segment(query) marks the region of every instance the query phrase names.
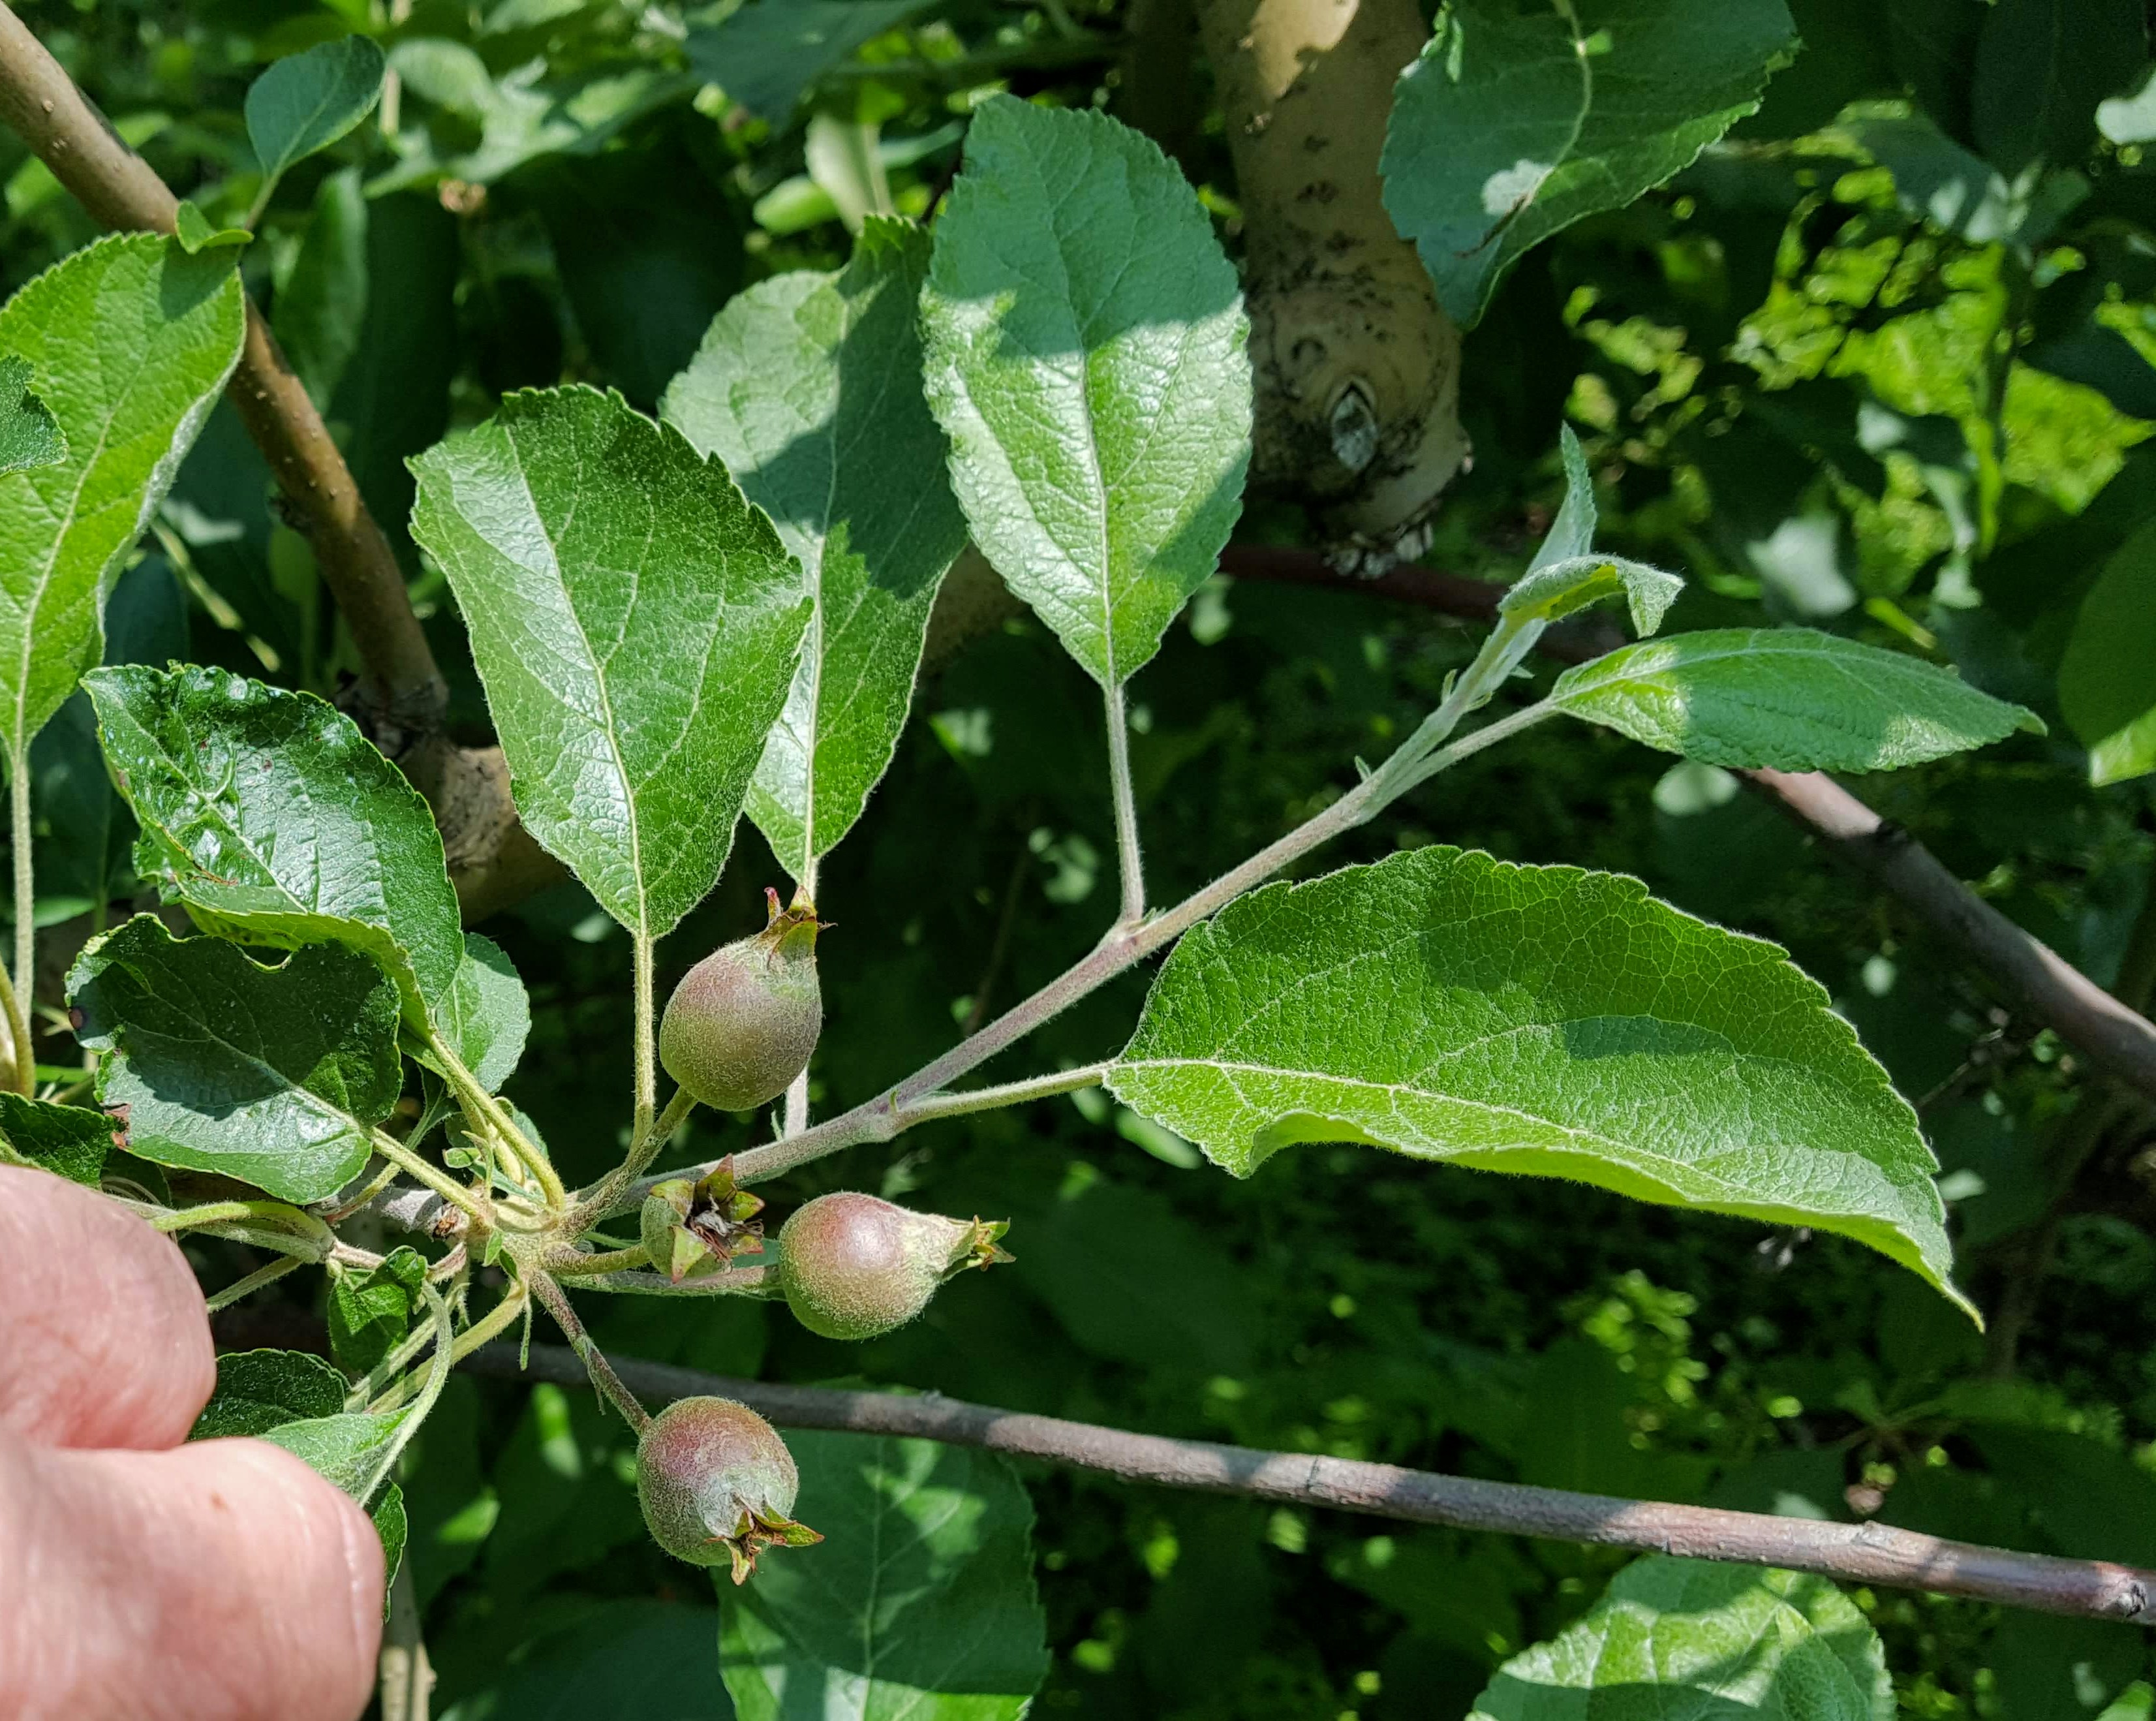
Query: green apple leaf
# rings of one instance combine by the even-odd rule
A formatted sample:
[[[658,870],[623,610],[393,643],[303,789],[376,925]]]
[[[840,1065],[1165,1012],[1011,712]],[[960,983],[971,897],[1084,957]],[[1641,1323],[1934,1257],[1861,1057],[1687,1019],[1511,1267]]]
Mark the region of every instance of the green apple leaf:
[[[98,1069],[98,1097],[109,1109],[126,1106],[127,1150],[157,1164],[221,1173],[295,1203],[332,1195],[362,1169],[371,1153],[370,1131],[389,1116],[400,1093],[402,1069],[397,1044],[397,987],[367,955],[336,944],[308,945],[272,969],[255,963],[235,946],[214,938],[177,941],[154,916],[139,916],[85,948],[68,977],[83,1045],[107,1054]]]
[[[1597,603],[1621,597],[1625,602],[1635,632],[1643,637],[1653,634],[1684,585],[1681,578],[1626,558],[1601,554],[1588,554],[1549,563],[1531,570],[1506,592],[1498,606],[1501,615],[1525,616],[1546,622],[1558,620]]]
[[[288,948],[329,940],[364,952],[397,979],[408,1021],[420,1030],[434,1019],[448,1031],[466,947],[439,833],[423,798],[345,715],[312,695],[276,689],[228,671],[184,665],[165,670],[132,665],[100,669],[86,677],[108,763],[141,825],[136,865],[207,929],[245,942]]]
[[[778,1721],[795,1715],[913,1718],[917,1721],[1014,1721],[1025,1713],[1048,1667],[1044,1613],[1034,1591],[1029,1544],[1034,1515],[1025,1490],[999,1457],[925,1441],[829,1432],[797,1432],[787,1437],[802,1477],[795,1516],[826,1537],[814,1550],[772,1550],[743,1587],[721,1583],[721,1672],[742,1721]]]
[[[783,713],[772,730],[747,795],[747,809],[797,880],[851,828],[891,760],[910,704],[931,610],[943,575],[965,542],[967,527],[948,485],[947,443],[920,393],[921,351],[915,311],[930,251],[927,235],[906,223],[871,218],[843,272],[780,275],[737,296],[714,321],[696,358],[667,390],[662,413],[698,450],[725,464],[805,570],[816,606]]]
[[[777,130],[786,126],[803,97],[821,78],[868,42],[932,9],[936,0],[754,0],[725,13],[717,24],[691,24],[685,46],[692,69]]]
[[[182,199],[175,210],[175,236],[184,250],[192,255],[210,249],[244,246],[253,239],[253,233],[246,228],[217,228],[201,208],[190,200]]]
[[[1237,1176],[1300,1142],[1355,1142],[1484,1169],[1575,1179],[1644,1200],[1815,1228],[1856,1238],[1910,1268],[1956,1301],[1934,1161],[1911,1111],[1818,986],[1771,943],[1718,929],[1651,899],[1637,879],[1573,868],[1522,866],[1439,845],[1245,896],[1182,939],[1159,974],[1135,1035],[1107,1081],[1123,1102],[1188,1139]]]
[[[405,1338],[413,1316],[424,1307],[420,1287],[427,1275],[428,1262],[408,1245],[393,1250],[377,1267],[345,1271],[331,1279],[326,1313],[327,1332],[332,1355],[339,1367],[353,1378],[362,1377]]]
[[[1468,1721],[1578,1721],[1633,1713],[1705,1721],[1710,1716],[1804,1717],[1804,1721],[1893,1721],[1897,1707],[1880,1641],[1858,1608],[1825,1579],[1808,1575],[1658,1555],[1640,1559],[1619,1574],[1597,1605],[1560,1636],[1507,1660],[1481,1696]]]
[[[1795,28],[1782,0],[1579,0],[1570,5],[1515,5],[1509,0],[1455,0],[1440,11],[1434,37],[1397,84],[1382,162],[1385,203],[1400,234],[1417,246],[1446,311],[1465,326],[1479,321],[1504,270],[1532,246],[1585,216],[1621,207],[1684,168],[1738,119],[1756,110],[1770,70],[1794,45]]]
[[[321,44],[275,62],[247,90],[244,111],[249,141],[265,177],[275,181],[295,163],[331,146],[357,126],[380,99],[388,62],[382,48],[367,37],[349,36]]]
[[[99,1186],[105,1155],[115,1148],[115,1118],[102,1111],[28,1098],[11,1091],[0,1091],[0,1141],[18,1158],[92,1189]]]
[[[528,1037],[531,1019],[529,996],[511,959],[493,941],[478,933],[465,934],[465,949],[453,984],[436,1010],[437,1027],[465,1066],[489,1092],[497,1092],[516,1067]],[[432,1068],[438,1062],[428,1047],[408,1043],[407,1051]]]
[[[976,542],[1009,586],[1045,620],[1084,668],[1105,686],[1122,683],[1155,654],[1168,623],[1214,569],[1239,511],[1252,426],[1248,332],[1235,276],[1191,187],[1150,140],[1098,112],[1050,110],[998,96],[974,114],[962,172],[937,222],[928,286],[922,298],[928,400],[952,440],[951,477]]]
[[[1679,577],[1625,558],[1594,553],[1593,544],[1598,518],[1592,479],[1578,438],[1568,424],[1560,427],[1560,451],[1567,483],[1563,501],[1527,573],[1505,592],[1498,604],[1498,614],[1513,620],[1547,624],[1597,603],[1622,596],[1637,634],[1651,636],[1684,585]]]
[[[383,1450],[398,1438],[402,1425],[412,1412],[408,1410],[382,1415],[348,1411],[316,1419],[286,1421],[264,1431],[259,1436],[291,1452],[336,1487],[354,1498],[367,1512],[383,1547],[385,1580],[393,1582],[408,1535],[408,1521],[400,1487],[393,1482],[380,1487],[377,1478],[388,1454]]]
[[[52,413],[31,389],[32,369],[28,361],[11,354],[0,355],[0,476],[33,468],[57,464],[67,457],[67,440]]]
[[[238,360],[244,333],[244,298],[228,250],[192,257],[174,240],[138,234],[101,239],[26,284],[0,311],[0,349],[28,361],[35,393],[65,440],[63,460],[0,475],[0,748],[19,761],[37,733],[101,657],[103,603]]]
[[[2058,670],[2059,701],[2066,721],[2088,750],[2091,781],[2099,786],[2129,779],[2156,769],[2156,522],[2143,527],[2112,556],[2080,606]]]
[[[1553,686],[1549,703],[1559,712],[1605,726],[1661,750],[1722,767],[1864,772],[1903,768],[1996,742],[2020,729],[2042,734],[2045,726],[2033,712],[1986,695],[1950,672],[1909,656],[1805,629],[1718,629],[1678,634],[1630,645],[1565,671]]]
[[[341,1414],[348,1387],[344,1377],[327,1360],[307,1353],[260,1349],[218,1356],[215,1390],[189,1433],[189,1440],[259,1435],[285,1423]]]
[[[637,936],[662,936],[707,893],[721,871],[748,783],[787,696],[811,607],[798,570],[764,516],[750,507],[721,466],[702,458],[678,432],[639,415],[617,395],[570,388],[509,395],[493,419],[417,456],[413,534],[444,567],[461,608],[526,830],[574,871],[608,912]]]

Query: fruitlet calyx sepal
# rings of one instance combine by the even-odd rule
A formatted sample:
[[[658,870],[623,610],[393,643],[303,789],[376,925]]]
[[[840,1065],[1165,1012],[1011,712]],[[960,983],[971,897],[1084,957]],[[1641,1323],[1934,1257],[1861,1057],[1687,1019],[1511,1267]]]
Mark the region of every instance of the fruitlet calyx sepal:
[[[760,1198],[737,1187],[730,1158],[698,1182],[686,1178],[671,1178],[654,1186],[645,1198],[640,1214],[640,1236],[652,1267],[676,1284],[723,1269],[736,1255],[757,1253],[763,1246],[762,1225],[756,1218],[765,1205]]]
[[[648,1528],[663,1549],[687,1562],[706,1567],[729,1564],[733,1583],[744,1583],[763,1550],[773,1546],[803,1547],[821,1542],[823,1536],[789,1517],[798,1491],[798,1472],[791,1455],[770,1423],[737,1400],[698,1396],[676,1401],[654,1416],[639,1440],[637,1461],[639,1498]]]
[[[818,933],[825,929],[806,896],[798,892],[791,907],[781,910],[777,890],[767,889],[770,917],[763,931],[723,946],[692,968],[676,987],[665,1009],[659,1034],[660,1060],[670,1076],[700,1102],[720,1111],[752,1111],[781,1095],[807,1066],[821,1032],[822,1009],[815,954]]]

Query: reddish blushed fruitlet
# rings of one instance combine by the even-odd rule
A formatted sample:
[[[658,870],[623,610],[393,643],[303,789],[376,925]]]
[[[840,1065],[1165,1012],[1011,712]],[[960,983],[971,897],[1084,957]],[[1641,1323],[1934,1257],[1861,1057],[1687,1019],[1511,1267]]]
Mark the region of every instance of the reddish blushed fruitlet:
[[[722,947],[691,968],[676,988],[665,1010],[659,1036],[660,1059],[669,1074],[701,1103],[720,1110],[747,1111],[779,1097],[805,1067],[820,1035],[823,1016],[814,950],[820,924],[804,899],[782,912],[776,891],[767,891],[771,917],[764,931]]]
[[[767,1421],[737,1401],[715,1396],[677,1400],[655,1416],[639,1438],[637,1462],[639,1497],[648,1528],[661,1547],[681,1559],[700,1565],[730,1564],[735,1583],[744,1581],[763,1549],[776,1544],[800,1547],[822,1540],[820,1535],[789,1518],[798,1488],[798,1473],[788,1450]]]
[[[893,1329],[919,1315],[943,1280],[957,1270],[1009,1259],[994,1243],[1006,1228],[1003,1223],[958,1220],[907,1210],[866,1194],[839,1191],[814,1199],[792,1215],[780,1232],[778,1271],[789,1307],[803,1325],[824,1337],[844,1340],[862,1340]]]

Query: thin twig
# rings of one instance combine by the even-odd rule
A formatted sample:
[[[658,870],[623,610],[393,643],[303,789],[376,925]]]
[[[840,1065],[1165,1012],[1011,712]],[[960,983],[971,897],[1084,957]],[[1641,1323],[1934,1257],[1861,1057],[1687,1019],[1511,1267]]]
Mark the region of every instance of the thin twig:
[[[709,1394],[737,1400],[782,1426],[918,1437],[1025,1456],[1142,1483],[1350,1511],[1379,1517],[1810,1571],[1843,1581],[1923,1590],[2055,1613],[2156,1626],[2156,1573],[2106,1562],[2022,1553],[1946,1540],[1871,1522],[1851,1524],[1640,1501],[1450,1476],[1382,1464],[1151,1436],[925,1395],[891,1394],[757,1382],[634,1359],[616,1364],[620,1378],[656,1402]],[[563,1385],[580,1379],[583,1369],[572,1352],[556,1345],[532,1346],[529,1375]],[[468,1367],[494,1378],[516,1378],[521,1372],[515,1347],[492,1344],[472,1357]]]
[[[563,1229],[571,1236],[581,1234],[615,1207],[627,1187],[643,1174],[694,1110],[698,1101],[685,1088],[678,1087],[664,1112],[640,1138],[633,1140],[628,1156],[598,1184],[575,1198],[574,1210]]]
[[[938,1118],[964,1115],[1060,1095],[1100,1084],[1113,1066],[1111,1062],[1105,1061],[1027,1079],[971,1090],[940,1092],[912,1102],[908,1110],[909,1121],[916,1124]]]
[[[205,1306],[208,1313],[215,1314],[270,1283],[311,1262],[306,1256],[284,1255],[207,1297]]]
[[[1540,620],[1508,618],[1496,627],[1435,710],[1385,762],[1342,797],[1176,906],[1135,922],[1122,918],[1090,954],[1008,1012],[894,1087],[824,1124],[732,1158],[732,1174],[740,1184],[760,1181],[857,1143],[890,1140],[921,1118],[920,1104],[1132,966],[1298,859],[1369,819],[1402,794],[1461,758],[1550,714],[1548,701],[1509,714],[1448,745],[1447,738],[1463,718],[1487,702],[1546,629]],[[640,1200],[649,1181],[627,1192]]]
[[[651,1419],[636,1395],[622,1379],[599,1348],[591,1340],[561,1287],[544,1272],[534,1271],[530,1277],[531,1289],[536,1301],[545,1307],[570,1342],[570,1354],[580,1360],[581,1367],[601,1395],[608,1400],[639,1436],[649,1427]]]
[[[1837,856],[1893,893],[1934,932],[1974,961],[2025,1014],[2049,1026],[2102,1071],[2150,1097],[2156,1097],[2156,1025],[2097,985],[2081,971],[1974,894],[1906,830],[1885,820],[1837,783],[1820,773],[1789,773],[1761,768],[1742,773],[1779,802]]]

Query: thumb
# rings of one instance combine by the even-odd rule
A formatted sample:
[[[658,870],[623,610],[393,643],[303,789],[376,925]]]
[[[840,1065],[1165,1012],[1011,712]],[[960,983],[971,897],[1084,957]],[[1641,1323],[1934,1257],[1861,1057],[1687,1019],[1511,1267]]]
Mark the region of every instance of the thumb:
[[[352,1501],[290,1454],[259,1440],[213,1440],[157,1453],[41,1449],[0,1436],[0,1715],[30,1721],[88,1716],[156,1718],[156,1721],[352,1721],[366,1705],[373,1684],[383,1585],[382,1549],[370,1522]]]

